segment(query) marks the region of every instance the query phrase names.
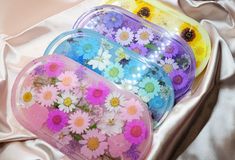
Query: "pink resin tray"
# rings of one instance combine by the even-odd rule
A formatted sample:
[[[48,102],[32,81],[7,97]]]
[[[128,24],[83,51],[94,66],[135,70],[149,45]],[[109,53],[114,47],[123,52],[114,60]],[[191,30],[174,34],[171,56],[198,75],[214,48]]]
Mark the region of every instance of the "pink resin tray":
[[[99,75],[85,67],[74,61],[61,55],[51,55],[42,57],[34,60],[27,65],[18,75],[13,86],[12,93],[12,109],[16,118],[22,125],[40,138],[57,148],[73,160],[88,159],[125,159],[129,160],[144,159],[148,153],[151,146],[152,138],[152,132],[151,119],[146,105],[135,95],[125,90],[120,89],[116,86]]]

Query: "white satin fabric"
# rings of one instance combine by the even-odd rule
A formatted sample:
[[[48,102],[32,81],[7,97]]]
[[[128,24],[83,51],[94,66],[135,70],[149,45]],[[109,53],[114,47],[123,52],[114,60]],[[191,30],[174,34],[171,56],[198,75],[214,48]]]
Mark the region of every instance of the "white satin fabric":
[[[234,61],[235,51],[235,2],[232,0],[211,1],[181,0],[176,1],[172,0],[160,0],[183,13],[194,18],[204,26],[210,35],[212,46],[212,51],[209,63],[205,71],[196,81],[191,92],[177,104],[164,123],[154,134],[154,139],[152,148],[147,159],[151,160],[153,159],[166,160],[170,159],[187,160],[228,160],[235,159],[235,101],[234,97],[235,93],[235,65]],[[14,160],[19,158],[23,160],[59,160],[68,158],[45,142],[37,138],[31,133],[23,128],[15,119],[12,113],[10,104],[11,90],[12,85],[17,75],[24,66],[34,58],[42,56],[45,49],[52,39],[62,32],[70,29],[79,15],[102,2],[98,1],[90,0],[83,1],[51,0],[32,1],[30,0],[0,0],[0,91],[0,160]]]

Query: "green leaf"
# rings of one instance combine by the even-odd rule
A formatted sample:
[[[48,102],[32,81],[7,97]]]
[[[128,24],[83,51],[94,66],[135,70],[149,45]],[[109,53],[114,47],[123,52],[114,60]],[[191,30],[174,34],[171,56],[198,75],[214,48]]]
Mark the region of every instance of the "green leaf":
[[[74,134],[73,136],[76,141],[79,141],[83,139],[83,137],[79,134]]]

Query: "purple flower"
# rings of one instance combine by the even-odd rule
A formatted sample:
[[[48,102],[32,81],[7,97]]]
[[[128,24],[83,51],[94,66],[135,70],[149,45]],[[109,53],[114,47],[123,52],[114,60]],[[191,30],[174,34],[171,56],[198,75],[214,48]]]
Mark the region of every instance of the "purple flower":
[[[140,152],[140,151],[137,150],[138,145],[132,145],[128,151],[124,153],[124,154],[132,160],[138,160]]]
[[[45,71],[44,66],[42,65],[39,66],[34,69],[34,74],[37,75],[44,75]]]
[[[146,56],[148,51],[148,49],[144,47],[144,46],[137,43],[133,43],[130,45],[130,49],[135,52],[143,56]]]
[[[170,73],[170,77],[171,79],[175,90],[179,90],[185,87],[188,83],[188,79],[187,74],[182,71],[184,70],[174,70],[174,71]]]
[[[57,109],[50,111],[48,115],[47,124],[48,128],[54,132],[58,132],[64,128],[67,124],[68,120],[68,118],[67,114]]]
[[[165,46],[164,51],[164,56],[168,58],[171,58],[175,56],[179,53],[179,46],[175,43],[170,43],[169,45]]]
[[[82,66],[78,66],[78,67],[75,72],[76,75],[78,79],[83,79],[84,78],[86,74],[85,69],[86,71],[86,67]]]
[[[121,26],[123,22],[123,16],[121,14],[113,12],[108,12],[108,13],[104,15],[103,20],[103,22],[107,28],[117,28]]]
[[[141,24],[142,23],[138,23],[134,20],[130,20],[129,18],[125,18],[127,19],[123,20],[124,22],[123,21],[123,26],[125,26],[131,28],[132,31],[135,32],[139,30],[139,29],[143,27]]]

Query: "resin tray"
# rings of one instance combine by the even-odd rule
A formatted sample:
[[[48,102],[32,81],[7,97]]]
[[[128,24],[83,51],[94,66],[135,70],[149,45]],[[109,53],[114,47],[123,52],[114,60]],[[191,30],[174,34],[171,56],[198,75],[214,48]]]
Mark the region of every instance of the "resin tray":
[[[180,37],[171,35],[161,28],[151,24],[135,15],[122,9],[118,7],[105,5],[96,8],[86,13],[79,18],[73,28],[88,28],[96,31],[105,36],[109,39],[118,43],[143,56],[149,61],[156,63],[160,66],[167,72],[171,79],[174,87],[175,94],[176,100],[178,100],[185,95],[192,85],[195,75],[195,60],[192,52],[190,48]]]
[[[198,22],[191,18],[165,5],[157,0],[103,0],[108,4],[116,5],[122,7],[135,14],[145,19],[166,29],[170,32],[177,34],[183,38],[191,47],[195,56],[196,62],[196,76],[198,76],[205,68],[208,62],[210,56],[211,50],[211,45],[209,36],[207,32]]]
[[[57,148],[73,160],[88,159],[111,159],[118,158],[130,160],[145,158],[151,146],[152,136],[151,118],[146,105],[136,96],[128,91],[119,88],[101,76],[72,60],[63,56],[45,56],[34,60],[25,67],[17,77],[12,90],[12,109],[18,121],[26,128],[39,137]]]
[[[147,63],[138,55],[129,50],[124,48],[118,44],[113,42],[109,42],[105,37],[96,32],[86,29],[80,29],[82,30],[77,30],[66,32],[60,35],[54,40],[51,43],[45,51],[45,55],[50,54],[61,54],[73,59],[78,62],[94,71],[124,89],[130,90],[134,93],[138,95],[142,100],[148,104],[148,107],[154,120],[154,127],[157,127],[165,118],[168,113],[172,107],[174,103],[174,93],[171,81],[165,72],[161,68],[156,65],[151,63]]]

